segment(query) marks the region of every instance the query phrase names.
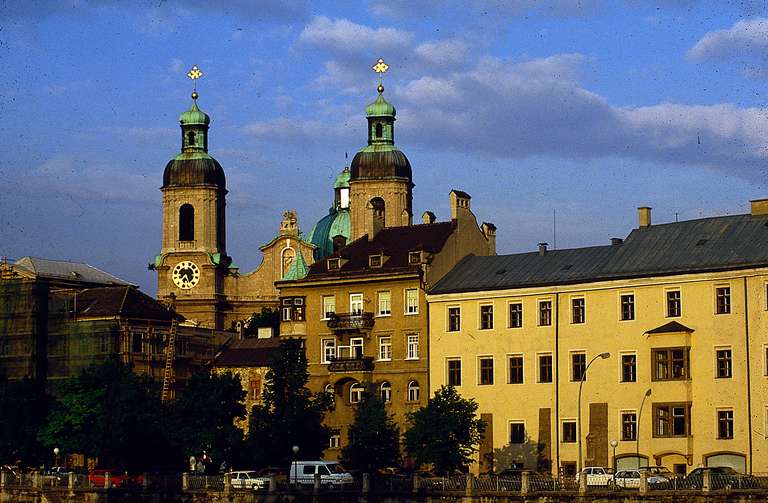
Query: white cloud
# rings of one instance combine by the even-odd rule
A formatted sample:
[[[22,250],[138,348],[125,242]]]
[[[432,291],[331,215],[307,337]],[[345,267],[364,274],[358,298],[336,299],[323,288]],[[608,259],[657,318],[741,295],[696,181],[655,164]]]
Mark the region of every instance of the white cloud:
[[[352,22],[346,19],[336,19],[332,20],[324,16],[316,16],[303,30],[299,37],[299,42],[311,44],[337,54],[348,55],[352,54],[363,55],[370,57],[374,54],[405,50],[410,45],[413,35],[409,32],[390,27],[374,28]]]
[[[755,57],[764,60],[768,54],[768,18],[756,18],[754,19],[737,21],[731,28],[712,31],[705,34],[688,52],[688,56],[695,60],[725,60],[735,58],[744,58]]]
[[[257,139],[268,140],[274,140],[293,143],[306,143],[323,141],[331,137],[351,137],[349,128],[343,123],[332,123],[315,120],[300,120],[285,118],[280,118],[270,121],[259,121],[241,127],[242,132]]]
[[[184,67],[183,61],[182,60],[178,58],[174,58],[169,65],[168,70],[172,73],[178,74]]]
[[[463,41],[458,39],[447,39],[443,40],[430,41],[420,44],[414,51],[418,57],[428,64],[435,66],[449,66],[460,65],[466,60],[469,50],[469,45]]]

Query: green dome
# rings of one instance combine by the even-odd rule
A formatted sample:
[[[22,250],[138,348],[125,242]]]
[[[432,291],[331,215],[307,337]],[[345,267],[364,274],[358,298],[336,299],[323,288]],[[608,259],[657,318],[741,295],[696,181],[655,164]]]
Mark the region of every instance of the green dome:
[[[350,210],[344,207],[339,209],[333,209],[313,227],[308,236],[307,240],[317,247],[314,252],[315,261],[321,260],[333,253],[333,237],[339,235],[343,236],[348,242],[351,234]]]
[[[377,99],[366,107],[366,114],[368,117],[389,116],[395,117],[396,113],[395,107],[385,100],[382,93],[380,92]]]
[[[209,116],[198,108],[196,100],[195,99],[191,108],[180,115],[179,122],[183,125],[206,125],[206,126],[210,124],[210,120]]]
[[[350,172],[348,167],[345,167],[344,169],[337,177],[334,184],[334,189],[346,188],[350,188]]]

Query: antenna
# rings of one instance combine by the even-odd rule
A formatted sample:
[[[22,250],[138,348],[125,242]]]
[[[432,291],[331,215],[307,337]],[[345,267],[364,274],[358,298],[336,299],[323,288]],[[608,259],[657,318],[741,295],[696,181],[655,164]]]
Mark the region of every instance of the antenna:
[[[557,249],[556,230],[556,209],[553,209],[553,249],[555,250]]]

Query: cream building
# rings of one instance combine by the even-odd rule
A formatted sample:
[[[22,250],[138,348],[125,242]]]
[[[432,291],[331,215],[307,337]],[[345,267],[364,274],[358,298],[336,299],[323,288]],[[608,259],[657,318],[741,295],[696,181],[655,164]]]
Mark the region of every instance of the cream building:
[[[567,250],[547,250],[543,243],[538,252],[465,259],[429,292],[429,366],[431,391],[444,384],[454,384],[463,396],[476,399],[488,427],[476,470],[501,469],[513,464],[554,473],[576,471],[580,444],[584,466],[634,467],[640,464],[662,465],[682,474],[697,466],[729,465],[743,472],[768,472],[768,200],[753,201],[751,214],[651,225],[651,208],[639,208],[639,225],[625,240],[613,239],[611,245]],[[579,415],[580,379],[591,362],[583,385]]]

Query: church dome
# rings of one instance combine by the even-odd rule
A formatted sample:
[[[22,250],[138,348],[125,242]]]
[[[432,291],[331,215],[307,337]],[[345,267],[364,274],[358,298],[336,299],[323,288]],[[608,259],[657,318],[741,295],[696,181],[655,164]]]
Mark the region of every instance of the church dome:
[[[334,253],[333,238],[341,234],[347,242],[351,234],[351,226],[350,213],[348,208],[330,209],[329,214],[324,217],[313,227],[308,236],[307,240],[317,247],[314,252],[315,260],[320,260]]]
[[[366,114],[368,117],[395,116],[396,114],[396,108],[384,99],[382,91],[383,87],[382,86],[377,99],[366,107]]]
[[[350,174],[349,168],[345,167],[343,171],[339,173],[335,181],[334,185],[334,189],[349,188]]]
[[[196,100],[195,99],[190,109],[182,113],[179,117],[179,121],[181,125],[204,125],[206,126],[210,124],[210,117],[198,108]]]
[[[214,185],[221,189],[226,189],[226,183],[224,171],[220,164],[213,158],[205,152],[194,151],[190,152],[183,152],[177,156],[167,164],[163,176],[163,188],[170,187],[202,185]]]
[[[372,145],[356,153],[352,161],[350,171],[350,176],[351,180],[366,179],[372,178],[377,179],[394,177],[412,179],[412,171],[410,163],[404,153],[394,147],[386,145]]]

